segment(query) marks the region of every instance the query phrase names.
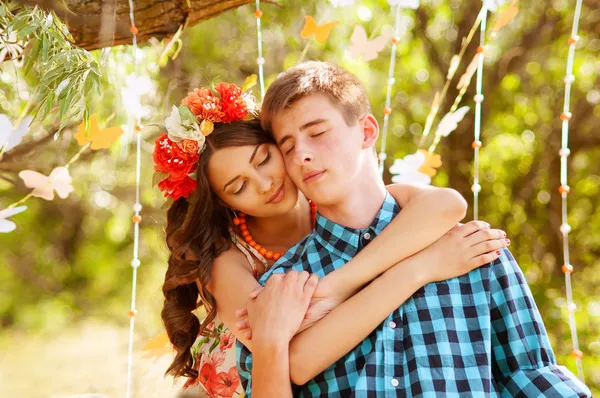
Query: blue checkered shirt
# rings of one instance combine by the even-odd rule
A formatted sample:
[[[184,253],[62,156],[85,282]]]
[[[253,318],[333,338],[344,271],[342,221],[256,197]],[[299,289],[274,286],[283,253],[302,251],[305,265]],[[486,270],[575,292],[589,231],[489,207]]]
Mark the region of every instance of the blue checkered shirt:
[[[366,338],[351,351],[305,385],[293,387],[295,397],[483,397],[496,396],[535,397],[591,397],[589,389],[564,367],[557,366],[542,320],[523,275],[510,251],[504,249],[500,258],[461,277],[426,285],[396,310]],[[345,264],[386,227],[400,210],[393,198],[388,193],[380,210],[368,228],[359,230],[343,227],[318,215],[314,231],[286,253],[273,268],[262,276],[259,281],[263,286],[271,274],[306,270],[322,277]],[[238,370],[248,398],[252,392],[251,377],[252,355],[238,340]],[[347,327],[353,327],[350,319]]]

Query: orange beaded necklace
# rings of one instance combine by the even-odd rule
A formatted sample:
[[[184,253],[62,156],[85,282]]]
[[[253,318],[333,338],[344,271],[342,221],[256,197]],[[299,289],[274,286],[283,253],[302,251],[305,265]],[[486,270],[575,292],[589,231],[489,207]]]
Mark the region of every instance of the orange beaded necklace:
[[[235,217],[233,220],[234,225],[238,225],[242,236],[246,243],[267,259],[276,261],[286,252],[276,252],[270,251],[266,249],[260,245],[254,240],[247,227],[246,214],[239,212],[239,217]],[[312,226],[314,227],[316,219],[317,208],[316,204],[309,200],[309,203],[311,211],[311,216]]]

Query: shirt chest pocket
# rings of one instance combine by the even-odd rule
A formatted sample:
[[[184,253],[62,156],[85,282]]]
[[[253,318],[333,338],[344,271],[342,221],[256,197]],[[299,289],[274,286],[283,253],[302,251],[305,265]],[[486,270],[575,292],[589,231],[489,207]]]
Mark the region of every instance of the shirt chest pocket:
[[[478,367],[482,362],[487,362],[486,338],[489,334],[489,324],[485,315],[487,311],[486,307],[476,305],[474,295],[460,293],[460,286],[456,280],[456,286],[450,281],[427,285],[415,293],[405,306],[403,316],[403,322],[407,331],[404,337],[404,345],[408,361],[413,360],[420,366],[431,368],[457,368]]]

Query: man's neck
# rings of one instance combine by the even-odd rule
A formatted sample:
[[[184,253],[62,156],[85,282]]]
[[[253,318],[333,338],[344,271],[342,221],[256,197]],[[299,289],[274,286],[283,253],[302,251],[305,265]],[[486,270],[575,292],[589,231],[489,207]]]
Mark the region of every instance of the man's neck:
[[[385,186],[377,170],[373,170],[368,176],[361,176],[359,183],[353,183],[344,198],[338,203],[330,205],[320,205],[317,203],[319,213],[331,221],[349,228],[362,229],[369,226],[379,211],[385,199],[386,193]]]

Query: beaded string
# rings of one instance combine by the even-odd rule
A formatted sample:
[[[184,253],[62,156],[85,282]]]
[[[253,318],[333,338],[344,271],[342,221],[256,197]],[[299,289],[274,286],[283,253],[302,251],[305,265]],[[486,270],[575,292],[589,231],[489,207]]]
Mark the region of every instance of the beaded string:
[[[568,223],[567,208],[567,196],[571,190],[568,185],[567,172],[567,159],[570,154],[570,149],[568,148],[569,128],[569,122],[572,116],[569,110],[571,89],[571,86],[575,79],[573,72],[574,55],[577,42],[580,40],[577,34],[579,21],[581,12],[582,0],[577,0],[571,35],[568,40],[569,48],[566,69],[566,74],[564,79],[565,87],[564,102],[563,111],[560,117],[562,124],[562,144],[559,152],[561,164],[559,192],[561,196],[562,208],[562,222],[560,228],[563,241],[563,263],[562,270],[565,276],[568,317],[573,348],[571,354],[575,358],[579,378],[584,382],[584,376],[582,364],[583,353],[579,348],[575,316],[576,305],[573,301],[571,278],[573,267],[570,262],[570,256],[568,238],[571,228]]]
[[[380,172],[383,175],[385,159],[387,158],[386,150],[387,134],[389,119],[392,110],[390,106],[392,86],[394,85],[395,81],[394,74],[397,45],[399,43],[400,21],[400,5],[396,5],[394,36],[392,39],[392,47],[390,57],[389,70],[388,74],[386,98],[384,110],[384,118],[380,151],[378,155]]]
[[[265,60],[262,54],[262,39],[261,22],[261,18],[263,14],[260,8],[260,0],[256,0],[256,8],[255,15],[257,23],[257,38],[258,56],[257,60],[258,70],[259,83],[261,98],[261,102],[264,97],[264,66]]]
[[[140,186],[141,164],[141,129],[139,116],[138,115],[135,126],[136,140],[136,196],[135,203],[133,207],[134,213],[132,220],[134,224],[133,258],[131,262],[132,272],[132,288],[131,303],[129,312],[130,320],[128,351],[127,381],[126,398],[131,397],[132,372],[133,358],[133,345],[136,309],[137,274],[137,270],[140,265],[139,254],[139,226],[142,219],[140,215],[142,208],[140,201]],[[135,25],[133,0],[128,0],[130,23],[131,21],[130,31],[133,36],[132,41],[134,69],[137,76],[138,66],[136,57],[137,49],[137,38],[138,30]]]
[[[487,19],[487,8],[484,2],[482,12],[480,30],[480,44],[477,49],[478,57],[477,75],[476,80],[475,110],[474,131],[474,140],[472,146],[474,150],[474,180],[471,189],[474,196],[474,210],[473,219],[478,221],[479,211],[479,205],[478,200],[481,189],[481,185],[479,183],[479,151],[482,145],[480,140],[481,136],[481,113],[482,103],[484,98],[482,94],[483,66],[485,42],[486,25]]]

